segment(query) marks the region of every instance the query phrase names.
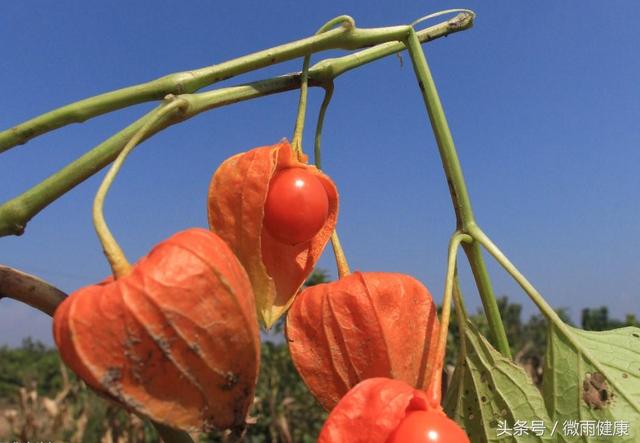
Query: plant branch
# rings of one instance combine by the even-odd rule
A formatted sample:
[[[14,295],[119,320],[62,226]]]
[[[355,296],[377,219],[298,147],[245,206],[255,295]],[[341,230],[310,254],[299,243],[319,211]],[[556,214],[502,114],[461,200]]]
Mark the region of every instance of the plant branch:
[[[146,122],[153,111],[92,149],[74,161],[23,193],[0,205],[0,236],[23,234],[28,221],[52,202],[99,171],[114,160],[126,143]],[[300,84],[300,74],[292,74],[284,76],[198,94],[188,95],[190,103],[189,111],[179,119],[168,121],[154,128],[145,138],[149,137],[164,128],[205,111],[246,100],[299,88]],[[340,74],[383,57],[402,51],[405,47],[403,43],[393,42],[375,46],[346,56],[321,61],[309,70],[309,86],[325,85]],[[471,14],[461,14],[452,19],[425,29],[417,33],[420,39],[430,41],[468,28],[472,26]],[[74,105],[86,112],[93,110],[81,101]],[[47,120],[47,125],[55,125],[51,129],[62,126],[54,121]],[[50,113],[52,119],[57,110]]]
[[[192,93],[206,86],[241,74],[302,56],[328,49],[358,49],[388,40],[397,32],[401,39],[404,27],[362,30],[348,27],[343,27],[322,34],[254,53],[213,66],[171,74],[152,81],[116,90],[72,103],[41,115],[0,132],[0,153],[17,145],[21,145],[40,135],[73,123],[80,123],[97,116],[133,105],[161,99],[168,94]],[[473,18],[472,14],[461,14],[447,22],[421,31],[419,36],[424,42],[472,27]],[[403,49],[402,44],[388,45],[378,51],[366,51],[361,54],[366,60],[363,64],[384,56],[380,54],[390,50],[389,54]],[[347,63],[339,68],[343,72],[360,65]]]
[[[76,102],[46,113],[4,131],[0,132],[0,153],[19,144],[23,144],[36,136],[72,123],[81,122],[99,115],[136,104],[160,99],[169,94],[180,95],[186,93],[192,93],[206,86],[238,75],[320,51],[332,49],[340,49],[353,50],[393,40],[401,40],[406,34],[407,25],[381,28],[359,29],[348,24],[317,35],[264,50],[208,67],[172,74],[149,82],[128,87]]]
[[[0,265],[0,299],[4,297],[11,298],[24,303],[52,316],[58,305],[66,298],[66,294],[52,285],[37,277],[12,268],[4,265]]]
[[[456,216],[457,230],[467,234],[475,224],[475,220],[460,163],[453,140],[441,102],[425,56],[415,31],[411,31],[405,43],[409,52],[437,143],[450,192]],[[510,357],[510,349],[504,328],[483,259],[478,246],[471,244],[465,248],[486,314],[492,337],[498,350],[506,357]]]

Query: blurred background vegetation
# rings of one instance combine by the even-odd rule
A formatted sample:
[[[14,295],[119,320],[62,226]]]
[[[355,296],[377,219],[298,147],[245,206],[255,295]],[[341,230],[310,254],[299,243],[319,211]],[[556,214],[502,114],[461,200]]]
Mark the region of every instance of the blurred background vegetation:
[[[0,347],[0,440],[18,441],[39,440],[79,443],[142,443],[159,441],[154,429],[147,423],[102,399],[91,391],[61,364],[56,350],[27,338],[19,348]],[[248,443],[306,443],[315,442],[326,415],[300,379],[292,363],[282,333],[283,325],[281,321],[262,343],[261,367],[255,401],[251,414],[251,423],[244,441]],[[536,384],[541,384],[546,335],[546,322],[543,317],[536,315],[523,322],[521,317],[522,307],[501,297],[499,304],[515,360],[529,373]],[[629,314],[624,321],[609,318],[607,306],[593,309],[583,309],[581,317],[581,327],[588,330],[604,330],[627,326],[640,326],[635,316]],[[449,374],[456,356],[457,329],[453,323],[451,330],[447,357]],[[228,440],[224,433],[197,434],[194,439],[200,442],[222,443]],[[488,333],[484,316],[478,312],[471,318],[484,334]],[[328,276],[320,271],[313,274],[307,285],[325,282]],[[566,311],[560,310],[559,314],[568,322]]]

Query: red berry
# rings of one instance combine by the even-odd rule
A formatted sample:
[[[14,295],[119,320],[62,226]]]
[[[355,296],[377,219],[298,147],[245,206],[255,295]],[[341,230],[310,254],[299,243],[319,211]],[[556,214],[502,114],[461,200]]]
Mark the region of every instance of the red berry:
[[[450,419],[441,411],[429,411],[419,410],[409,412],[400,424],[387,440],[386,443],[469,443],[469,438],[461,428],[454,421]]]
[[[329,200],[325,189],[321,181],[312,173],[303,168],[288,168],[280,171],[271,179],[264,209],[264,226],[270,234],[280,242],[293,245],[308,241],[314,237],[326,222],[329,211]]]

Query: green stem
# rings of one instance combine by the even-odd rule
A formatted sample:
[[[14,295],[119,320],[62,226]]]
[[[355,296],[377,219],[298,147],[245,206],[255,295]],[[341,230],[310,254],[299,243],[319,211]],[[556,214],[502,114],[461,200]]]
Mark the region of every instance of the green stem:
[[[310,56],[305,56],[301,76],[300,94],[299,99],[297,116],[294,129],[294,133],[292,139],[292,148],[301,162],[303,154],[302,145],[302,139],[304,126],[304,122],[306,114],[308,90],[308,73],[310,60]]]
[[[475,221],[470,200],[453,140],[439,96],[423,51],[416,34],[412,29],[409,33],[406,43],[420,87],[440,153],[456,216],[457,230],[466,233],[475,225]],[[505,356],[510,357],[510,349],[498,308],[491,286],[490,280],[478,247],[473,245],[465,248],[486,314],[492,337],[498,350]]]
[[[314,145],[314,163],[318,169],[322,169],[321,164],[321,140],[325,116],[334,91],[334,82],[330,80],[324,87],[325,94],[320,108],[316,127]]]
[[[458,231],[454,233],[449,243],[448,254],[447,269],[441,315],[439,332],[437,345],[435,351],[430,354],[430,361],[428,365],[430,378],[427,387],[427,397],[434,409],[438,408],[441,402],[441,394],[442,372],[445,357],[451,309],[451,305],[456,267],[457,252],[459,247],[462,242],[471,242],[472,238],[468,235]]]
[[[325,93],[318,116],[314,142],[314,162],[317,168],[321,170],[321,148],[322,132],[324,124],[324,119],[333,94],[334,86],[333,80],[328,83],[329,84],[324,85]],[[347,276],[351,273],[349,266],[336,229],[331,236],[331,242],[338,272],[338,277],[343,278]]]
[[[542,296],[518,269],[508,259],[483,231],[480,227],[476,226],[471,229],[470,234],[476,242],[483,246],[498,262],[514,279],[537,306],[546,317],[567,335],[571,335],[566,331],[566,327],[563,321],[553,309],[545,300]]]
[[[300,77],[300,92],[297,116],[292,141],[292,148],[297,154],[300,160],[303,154],[302,145],[302,141],[308,94],[308,77],[311,54],[304,56],[303,66]],[[355,21],[349,16],[343,15],[334,18],[327,22],[314,35],[318,35],[329,30],[337,25],[341,25],[346,28],[350,29],[355,27]]]
[[[121,248],[113,236],[105,221],[103,212],[104,200],[114,180],[127,157],[139,143],[148,133],[152,127],[166,118],[172,113],[188,106],[188,101],[170,96],[166,99],[170,101],[153,112],[149,119],[145,123],[134,135],[124,147],[105,176],[95,196],[93,207],[93,220],[96,231],[103,248],[104,253],[112,269],[115,280],[126,275],[130,272],[131,267],[124,254]]]
[[[331,242],[338,272],[338,277],[343,278],[347,276],[351,273],[349,265],[340,242],[339,237],[335,229],[331,237]]]
[[[498,262],[515,280],[546,317],[549,322],[555,329],[576,351],[583,358],[597,370],[601,373],[607,373],[607,367],[603,360],[602,356],[595,355],[581,343],[572,330],[558,315],[535,288],[488,237],[479,227],[475,227],[471,234],[475,240],[484,246],[487,250]],[[608,381],[616,392],[620,393],[621,396],[632,405],[636,412],[640,413],[640,407],[631,398],[630,394],[620,386],[618,381],[614,379],[609,379]],[[577,361],[580,365],[581,360]],[[551,328],[548,333],[551,334]]]
[[[14,146],[25,143],[34,137],[69,124],[83,121],[108,112],[141,103],[160,99],[169,94],[177,94],[191,93],[211,84],[248,72],[320,51],[332,49],[342,49],[353,50],[393,40],[400,40],[406,33],[406,25],[382,28],[360,29],[353,27],[340,27],[321,34],[271,48],[208,67],[172,74],[149,82],[128,87],[76,102],[46,113],[4,131],[0,132],[0,153]]]
[[[467,354],[465,326],[467,319],[467,313],[464,304],[463,298],[460,290],[458,277],[456,269],[453,285],[453,296],[458,326],[458,330],[460,338],[459,361],[464,362]]]
[[[83,122],[99,115],[148,101],[158,100],[170,93],[176,94],[191,93],[213,83],[256,69],[302,56],[308,53],[330,49],[336,37],[340,37],[340,30],[335,30],[332,34],[312,37],[252,54],[220,64],[196,70],[176,73],[148,82],[106,93],[70,104],[46,113],[6,130],[0,132],[0,153],[14,146],[23,144],[40,135],[70,124]],[[472,26],[473,18],[472,14],[461,14],[453,19],[419,32],[419,38],[424,42],[467,29]],[[404,46],[398,42],[384,45],[376,50],[367,50],[362,52],[363,64],[384,56],[385,51],[390,51],[386,55],[403,50]],[[346,62],[338,68],[336,75],[359,66],[359,63]],[[357,49],[357,44],[350,42],[352,47],[345,49]],[[361,47],[373,44],[362,41]],[[351,40],[360,38],[355,34]]]
[[[113,161],[125,144],[151,115],[147,115],[130,125],[38,184],[0,206],[0,236],[23,234],[28,221],[52,202],[99,171]],[[220,89],[199,94],[189,95],[190,104],[189,111],[182,119],[186,119],[205,111],[238,102],[298,88],[300,84],[299,75],[293,74],[239,86]],[[378,59],[401,51],[406,48],[403,43],[393,42],[380,45],[346,56],[320,62],[309,70],[309,84],[313,86],[324,84],[342,73]],[[472,23],[470,14],[462,14],[455,18],[420,31],[417,36],[423,41],[430,41],[469,28]],[[87,100],[72,105],[77,112],[91,117],[97,115],[92,113],[96,108],[89,105]],[[48,128],[54,129],[65,124],[51,117],[44,120]],[[176,122],[172,121],[153,128],[147,137]],[[62,108],[46,115],[65,115]]]

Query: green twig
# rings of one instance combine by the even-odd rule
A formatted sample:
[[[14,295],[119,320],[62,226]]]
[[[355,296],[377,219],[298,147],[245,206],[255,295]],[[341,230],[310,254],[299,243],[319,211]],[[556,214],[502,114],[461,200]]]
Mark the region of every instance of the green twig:
[[[566,331],[566,326],[562,320],[549,304],[545,300],[542,296],[518,269],[508,259],[483,231],[479,226],[475,226],[471,229],[470,234],[478,244],[482,245],[515,280],[538,307],[548,320],[561,330],[565,336],[573,336]]]
[[[331,32],[290,43],[255,53],[219,64],[195,70],[171,74],[149,82],[124,88],[72,103],[41,115],[6,130],[0,132],[0,152],[22,144],[42,134],[73,123],[79,123],[100,115],[144,102],[159,100],[168,94],[178,94],[191,93],[216,82],[247,72],[295,58],[334,47],[335,41],[341,39],[340,28]],[[457,17],[419,32],[419,38],[424,42],[467,29],[472,26],[473,18],[472,14],[459,14]],[[362,63],[352,60],[336,67],[336,75],[395,52],[405,49],[402,44],[396,42],[383,45],[375,50],[370,49],[361,52]],[[361,37],[362,30],[356,30],[345,43],[345,49],[355,49],[376,44],[370,39],[380,30],[365,30],[365,33],[372,31],[372,35],[365,38]]]
[[[324,86],[325,93],[318,116],[314,141],[314,162],[317,168],[321,170],[321,148],[322,132],[324,124],[324,119],[333,94],[334,86],[333,80]],[[351,273],[346,256],[342,247],[337,230],[334,230],[331,236],[331,242],[338,272],[338,277],[343,278],[347,276]]]
[[[186,109],[188,101],[168,95],[166,104],[155,110],[146,122],[133,136],[127,143],[114,162],[104,178],[95,196],[93,207],[93,220],[96,232],[103,248],[104,253],[111,267],[115,279],[127,275],[130,271],[131,267],[124,253],[112,234],[106,223],[103,210],[104,200],[114,180],[127,157],[151,129],[154,125],[158,124],[175,112]]]
[[[150,113],[133,123],[35,186],[0,206],[0,236],[23,234],[28,221],[52,202],[112,162],[133,134],[143,126],[152,113]],[[169,121],[152,129],[147,138],[168,126],[208,110],[238,102],[298,88],[300,81],[298,73],[243,85],[188,96],[190,102],[189,111],[179,120]],[[321,61],[309,70],[309,86],[325,85],[339,75],[357,67],[405,49],[404,43],[391,42],[372,47],[347,56]],[[454,18],[418,32],[419,38],[423,41],[430,41],[468,28],[473,24],[470,14],[462,14]],[[42,119],[48,129],[64,126],[64,115],[79,113],[91,117],[96,115],[96,108],[89,106],[95,98],[68,105],[73,108],[63,112],[62,108],[37,118]],[[111,103],[101,95],[104,103]],[[34,134],[31,138],[42,133]]]
[[[322,169],[321,164],[321,138],[327,109],[333,95],[334,87],[334,82],[330,80],[324,87],[325,94],[319,112],[316,126],[314,144],[314,163],[318,169]]]
[[[456,216],[457,230],[467,234],[474,225],[475,221],[470,200],[453,140],[439,96],[423,51],[415,31],[411,30],[406,41],[407,48],[410,55],[439,149]],[[485,311],[492,336],[498,350],[505,356],[510,357],[509,345],[488,275],[478,245],[471,244],[465,248],[476,282]]]
[[[308,78],[311,55],[304,56],[303,67],[300,76],[300,91],[298,109],[292,140],[292,148],[297,154],[300,159],[303,153],[302,146],[302,141],[308,94]],[[346,15],[341,15],[327,22],[314,35],[318,35],[329,30],[337,25],[340,25],[346,28],[351,28],[355,27],[355,23],[351,17]]]
[[[353,50],[403,38],[406,33],[406,26],[398,26],[381,28],[359,29],[354,27],[336,28],[318,35],[257,52],[212,66],[173,74],[148,82],[110,92],[67,105],[39,116],[0,133],[0,153],[16,145],[22,144],[39,135],[72,123],[82,122],[95,116],[144,102],[157,100],[169,94],[179,95],[194,92],[208,85],[248,72],[320,51],[331,49],[340,49]]]

